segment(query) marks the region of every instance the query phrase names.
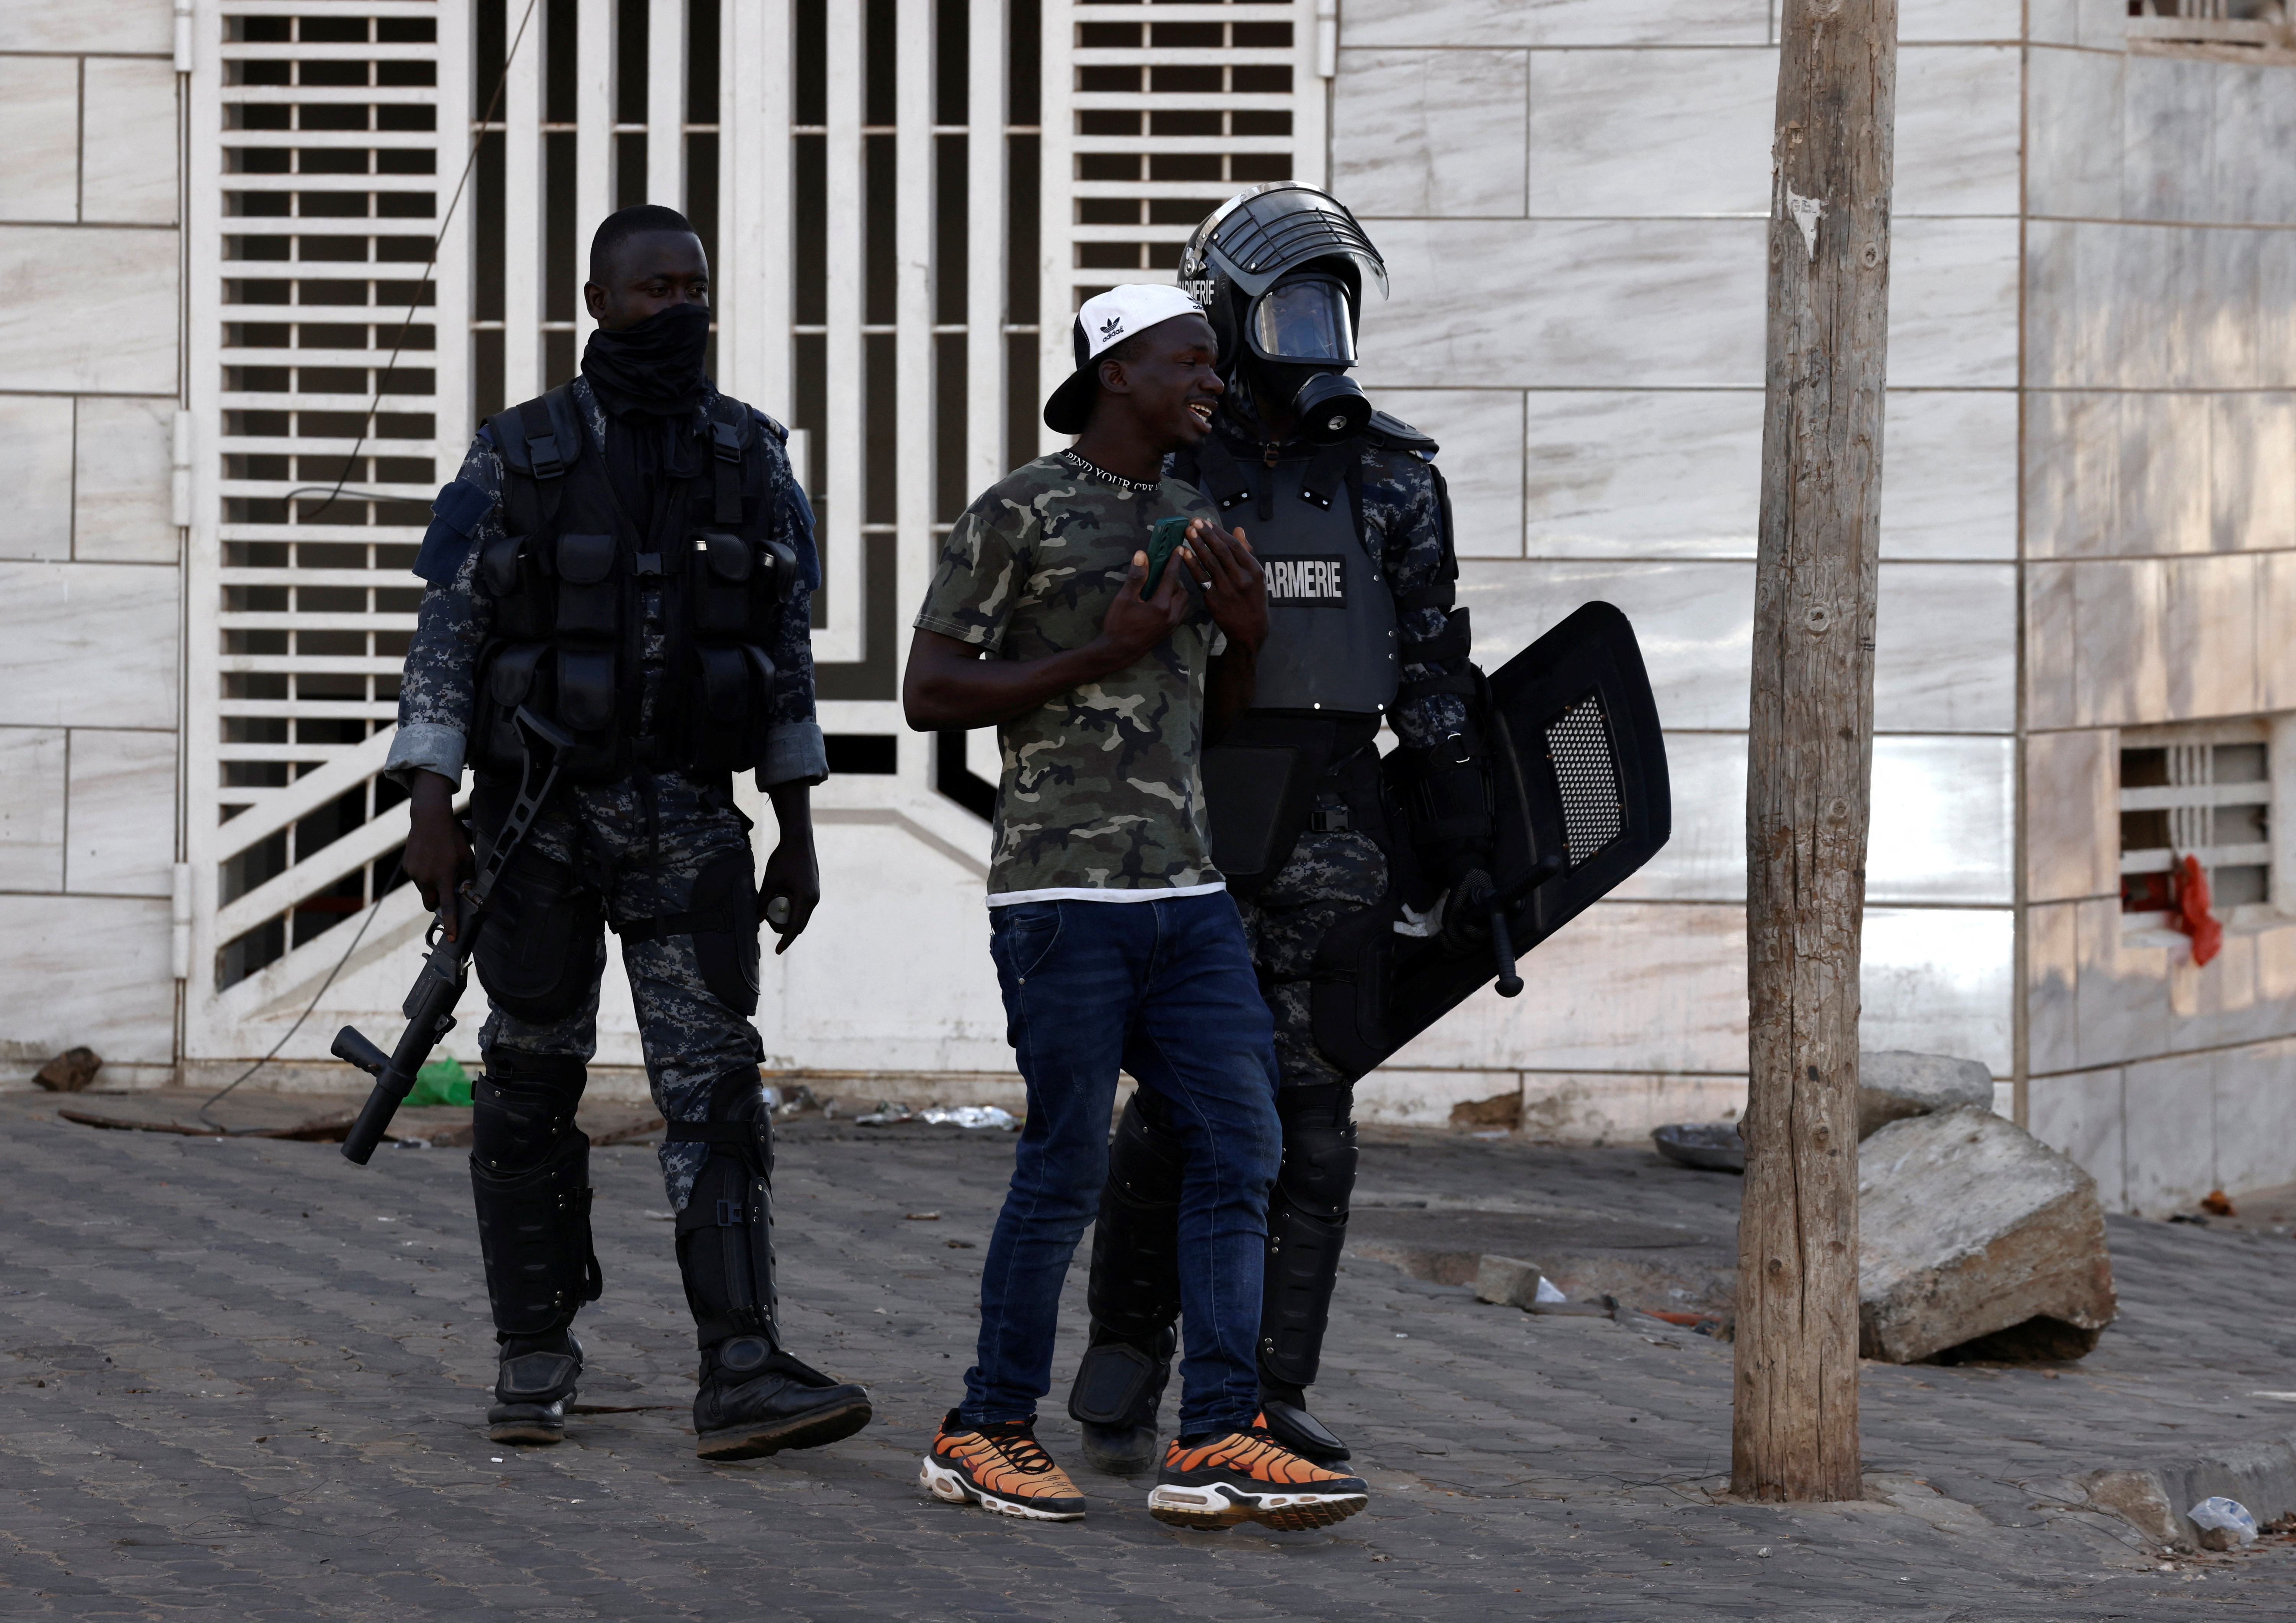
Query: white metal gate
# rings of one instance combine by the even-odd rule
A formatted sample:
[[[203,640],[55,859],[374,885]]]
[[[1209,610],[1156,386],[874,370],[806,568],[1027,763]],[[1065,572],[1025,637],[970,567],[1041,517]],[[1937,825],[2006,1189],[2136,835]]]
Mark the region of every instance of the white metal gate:
[[[188,832],[193,906],[186,1057],[209,1061],[267,1051],[365,928],[358,954],[286,1057],[318,1057],[337,1020],[393,1006],[423,921],[410,888],[388,889],[406,824],[398,791],[379,779],[419,586],[406,572],[437,486],[452,474],[477,418],[570,371],[590,325],[580,299],[589,229],[611,208],[646,200],[685,208],[713,249],[720,381],[794,426],[793,455],[820,512],[826,584],[816,614],[824,725],[846,769],[816,797],[821,819],[880,824],[972,861],[980,825],[943,792],[929,741],[903,736],[896,701],[905,612],[922,593],[936,541],[973,492],[1053,439],[1036,417],[1041,382],[1069,370],[1068,312],[1095,286],[1168,276],[1190,223],[1250,180],[1322,177],[1333,0],[1144,4],[1140,0],[197,0],[190,164],[193,479]],[[468,163],[471,174],[422,299],[423,262]]]

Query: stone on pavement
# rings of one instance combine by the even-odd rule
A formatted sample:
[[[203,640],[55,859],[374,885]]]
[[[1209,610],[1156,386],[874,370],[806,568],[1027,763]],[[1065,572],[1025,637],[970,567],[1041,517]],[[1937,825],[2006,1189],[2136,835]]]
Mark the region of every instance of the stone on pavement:
[[[1538,1301],[1538,1288],[1544,1276],[1538,1265],[1515,1258],[1488,1254],[1480,1257],[1472,1286],[1477,1299],[1488,1303],[1529,1308]]]
[[[2092,1177],[2075,1164],[1989,1110],[1961,1109],[1891,1122],[1860,1145],[1860,1353],[1900,1365],[1964,1347],[1972,1357],[2066,1358],[2084,1356],[2116,1315],[2116,1303],[2103,1215]]]
[[[2164,1548],[2175,1545],[2185,1534],[2155,1472],[2150,1470],[2107,1469],[2091,1472],[2078,1480],[2090,1504],[2121,1517],[2152,1543]]]
[[[87,1087],[102,1067],[103,1062],[91,1048],[82,1045],[71,1048],[53,1057],[35,1074],[34,1079],[41,1088],[52,1092],[82,1092]]]
[[[1858,1103],[1860,1138],[1866,1138],[1890,1121],[1964,1107],[1990,1109],[1994,1097],[1994,1081],[1988,1070],[1981,1062],[1905,1051],[1860,1052]]]

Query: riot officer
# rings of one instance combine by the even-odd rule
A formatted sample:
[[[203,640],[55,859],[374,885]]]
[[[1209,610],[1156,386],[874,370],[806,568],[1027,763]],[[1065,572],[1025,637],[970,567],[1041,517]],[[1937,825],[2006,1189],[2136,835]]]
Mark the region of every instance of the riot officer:
[[[1200,224],[1183,255],[1179,278],[1212,319],[1227,384],[1207,439],[1177,456],[1175,469],[1246,532],[1268,576],[1269,624],[1253,705],[1203,760],[1217,863],[1238,898],[1275,1027],[1281,1074],[1282,1170],[1271,1199],[1258,1365],[1264,1424],[1282,1443],[1322,1463],[1348,1458],[1348,1447],[1307,1411],[1338,1268],[1357,1160],[1351,1086],[1385,1052],[1362,1025],[1398,931],[1426,934],[1481,892],[1493,827],[1467,611],[1453,602],[1456,569],[1447,499],[1431,439],[1373,406],[1350,378],[1366,276],[1386,290],[1384,262],[1349,210],[1317,189],[1284,182],[1241,193]],[[1093,1330],[1070,1402],[1094,1464],[1128,1475],[1153,1458],[1157,1406],[1169,1369],[1179,1297],[1173,1250],[1183,1157],[1159,1100],[1143,1088],[1121,1114],[1095,1234],[1088,1300]],[[1384,719],[1400,743],[1384,767],[1374,740]]]
[[[471,870],[472,847],[451,807],[464,766],[474,770],[471,824],[482,848],[502,829],[521,779],[522,707],[569,735],[560,790],[504,871],[473,958],[490,1007],[479,1039],[486,1070],[474,1090],[472,1191],[500,1353],[488,1435],[497,1442],[555,1443],[584,1365],[572,1320],[603,1287],[590,1238],[587,1138],[573,1123],[595,1036],[606,927],[620,934],[653,1096],[669,1127],[660,1155],[701,1362],[693,1419],[701,1457],[726,1461],[832,1442],[867,1423],[868,1394],[813,1370],[782,1347],[771,1239],[772,1132],[758,1068],[759,921],[772,918],[785,951],[819,899],[808,793],[827,773],[815,707],[807,599],[819,579],[810,511],[791,472],[780,424],[716,390],[703,370],[710,323],[706,256],[686,219],[664,207],[636,207],[609,216],[594,235],[585,298],[596,323],[577,377],[490,420],[438,499],[414,570],[427,582],[401,682],[399,726],[386,769],[410,789],[413,821],[404,866],[434,908]],[[781,840],[756,882],[749,821],[734,802],[732,775],[751,770],[775,807]]]

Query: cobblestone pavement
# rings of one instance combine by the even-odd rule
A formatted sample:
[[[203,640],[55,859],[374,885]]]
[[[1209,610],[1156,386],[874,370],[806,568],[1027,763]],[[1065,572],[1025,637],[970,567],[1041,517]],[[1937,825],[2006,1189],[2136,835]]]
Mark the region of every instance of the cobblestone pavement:
[[[785,1135],[780,1176],[784,1300],[795,1350],[873,1388],[880,1419],[846,1445],[732,1467],[704,1467],[691,1455],[692,1351],[652,1149],[618,1146],[594,1155],[606,1298],[582,1320],[592,1374],[569,1443],[533,1452],[488,1445],[480,1425],[492,1357],[461,1152],[387,1149],[359,1170],[326,1145],[97,1132],[55,1120],[56,1100],[14,1095],[0,1102],[0,1616],[229,1619],[478,1618],[1260,1619],[2152,1619],[2296,1615],[2296,1550],[2276,1538],[2248,1554],[2161,1562],[2124,1523],[2075,1507],[2070,1476],[2296,1430],[2296,1410],[2250,1394],[2294,1387],[2296,1242],[2269,1234],[2114,1222],[2124,1318],[2087,1361],[2059,1370],[1868,1366],[1863,1439],[1877,1501],[1829,1508],[1753,1506],[1717,1499],[1728,1463],[1729,1349],[1693,1334],[1494,1307],[1371,1261],[1349,1266],[1317,1406],[1357,1448],[1375,1495],[1370,1512],[1324,1534],[1189,1534],[1152,1521],[1139,1486],[1077,1470],[1092,1510],[1082,1526],[1017,1525],[920,1497],[915,1461],[969,1355],[980,1250],[1010,1164],[1010,1136],[945,1128],[800,1127]],[[1365,1149],[1370,1194],[1596,1201],[1660,1221],[1727,1213],[1735,1182],[1669,1170],[1643,1150],[1577,1151],[1386,1134]],[[1041,1431],[1056,1455],[1081,1463],[1057,1394]],[[125,1114],[183,1113],[149,1099],[104,1102]]]

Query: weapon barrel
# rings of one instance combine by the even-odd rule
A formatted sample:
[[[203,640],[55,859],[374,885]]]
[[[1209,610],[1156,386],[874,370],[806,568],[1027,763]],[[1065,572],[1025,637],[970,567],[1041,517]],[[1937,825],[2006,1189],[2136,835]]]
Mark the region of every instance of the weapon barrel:
[[[393,1117],[413,1087],[413,1075],[398,1076],[394,1064],[384,1068],[344,1141],[341,1151],[346,1159],[357,1165],[365,1165],[387,1132]]]

